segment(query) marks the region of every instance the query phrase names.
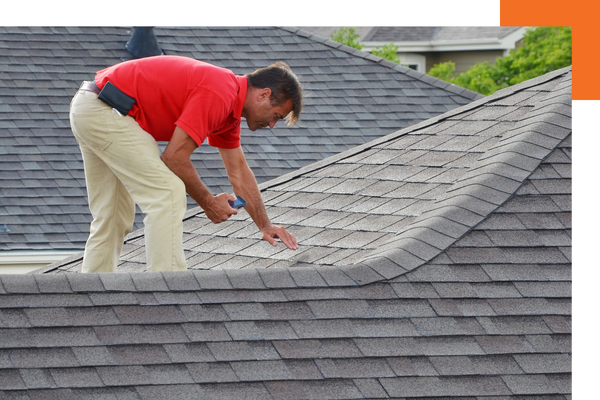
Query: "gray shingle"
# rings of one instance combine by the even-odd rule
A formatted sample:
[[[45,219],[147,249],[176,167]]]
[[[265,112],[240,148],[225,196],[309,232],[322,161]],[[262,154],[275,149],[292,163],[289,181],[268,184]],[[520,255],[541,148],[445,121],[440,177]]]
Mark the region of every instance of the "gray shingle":
[[[36,274],[34,276],[37,283],[39,289],[41,293],[72,293],[72,290],[65,275],[59,274],[52,275],[48,274]]]
[[[39,293],[39,290],[37,284],[33,275],[27,275],[23,276],[15,275],[2,275],[2,284],[6,293]]]
[[[70,388],[81,387],[96,387],[101,386],[103,382],[94,368],[58,368],[50,370],[52,376],[58,387],[66,387]]]
[[[136,306],[115,306],[113,309],[122,324],[146,324],[169,323],[176,323],[183,322],[184,320],[180,312],[173,306],[146,306],[142,307]]]
[[[130,292],[135,291],[135,287],[131,278],[128,274],[121,275],[109,274],[99,274],[100,279],[104,287],[108,291],[123,291]]]
[[[298,387],[294,388],[298,390],[301,394],[302,398],[327,399],[330,398],[346,398],[350,399],[363,397],[351,380],[328,380],[326,381],[310,381],[298,382]],[[283,386],[278,386],[274,384],[268,384],[269,391],[276,398],[281,398],[285,395],[291,392]]]
[[[523,375],[503,376],[502,379],[514,395],[532,395],[550,392],[554,393],[569,393],[571,384],[570,379],[564,376],[547,376],[542,374],[540,375]]]
[[[467,377],[453,378],[423,377],[415,378],[401,377],[399,378],[384,378],[380,381],[386,390],[390,395],[396,397],[411,396],[425,396],[429,395],[438,396],[470,396],[476,393],[486,392],[489,395],[503,396],[512,394],[500,377]]]
[[[298,287],[323,287],[328,286],[321,276],[317,271],[317,269],[313,268],[297,267],[299,268],[290,268],[289,272]]]
[[[523,299],[493,299],[489,300],[490,304],[499,315],[523,315],[558,314],[570,314],[570,302],[552,303],[549,300],[537,298],[525,298]]]
[[[19,373],[25,385],[29,389],[43,389],[50,388],[55,386],[54,380],[50,374],[50,371],[42,369],[35,369],[21,369]]]
[[[571,372],[571,363],[572,363],[570,354],[523,354],[519,355],[515,355],[514,358],[521,368],[527,373],[539,374],[548,373],[560,373]]]
[[[237,270],[226,270],[227,277],[228,277],[234,288],[245,289],[259,289],[266,288],[259,274],[256,269],[250,269],[248,270],[239,271]]]
[[[258,341],[256,342],[212,342],[207,344],[214,357],[219,361],[257,360],[276,360],[281,358],[273,346],[270,342],[264,342]]]
[[[320,267],[317,271],[329,286],[345,286],[354,285],[355,283],[341,268],[333,266],[329,267]]]
[[[523,336],[477,336],[476,341],[486,354],[507,354],[530,353],[536,351],[530,342]]]
[[[198,290],[200,287],[195,278],[194,280],[194,275],[190,272],[183,274],[173,271],[165,271],[161,273],[170,291],[189,291]]]
[[[257,270],[264,284],[268,288],[280,288],[295,287],[296,284],[292,277],[287,269],[281,269],[274,268],[270,269],[263,269]]]
[[[197,304],[201,302],[196,293],[194,292],[155,292],[152,294],[147,294],[150,296],[147,298],[150,302],[146,303],[139,301],[139,294],[135,295],[138,300],[140,305],[173,304]]]
[[[378,381],[377,379],[370,378],[372,379],[354,379],[353,381],[356,386],[365,397],[370,398],[386,398],[387,394],[384,389]]]
[[[36,389],[32,390],[29,390],[28,393],[30,399],[36,399],[34,400],[42,399],[57,400],[61,399],[70,400],[74,400],[76,399],[75,395],[71,389]]]
[[[464,357],[458,356],[456,357],[429,357],[429,360],[438,372],[442,375],[464,375],[462,374],[475,375],[523,374],[523,371],[511,356],[472,356]]]
[[[137,299],[133,293],[127,292],[118,293],[106,292],[99,292],[97,293],[90,293],[88,296],[92,303],[96,306],[104,306],[116,304],[121,305],[135,305],[139,304]]]
[[[395,376],[395,374],[384,359],[372,359],[368,360],[348,359],[326,359],[324,360],[317,360],[316,363],[325,378],[375,378]]]
[[[17,370],[2,370],[0,373],[0,386],[7,390],[18,390],[27,389],[23,380],[19,374]]]
[[[194,381],[187,368],[185,365],[175,364],[169,365],[152,365],[146,366],[148,373],[153,384],[180,384],[193,383]]]
[[[185,384],[183,385],[141,385],[134,388],[142,400],[155,400],[169,398],[175,398],[189,400],[199,398],[206,394],[199,385]]]
[[[177,363],[194,363],[194,365],[198,365],[198,363],[215,361],[215,358],[213,357],[205,343],[184,343],[180,344],[167,344],[163,345],[164,348],[172,362]]]
[[[137,291],[168,291],[169,289],[161,273],[131,273],[130,275],[133,281]]]
[[[356,358],[363,355],[353,340],[347,339],[301,339],[292,341],[273,341],[272,344],[281,357],[287,359],[301,359],[327,357],[341,357],[345,358],[352,357]]]
[[[492,334],[507,334],[511,335],[526,334],[547,334],[551,332],[550,330],[541,317],[529,317],[511,316],[509,317],[483,317],[478,319],[479,323],[483,326],[487,333]]]
[[[75,367],[79,365],[71,349],[67,348],[48,349],[42,348],[40,349],[20,349],[10,350],[8,353],[14,366],[17,368],[46,368],[69,367]]]
[[[477,355],[484,354],[484,350],[476,340],[470,337],[454,337],[440,338],[435,337],[431,338],[392,338],[370,339],[355,339],[354,341],[359,349],[366,356],[375,357],[388,356],[408,356],[429,355],[433,356],[438,355]]]
[[[215,382],[234,382],[239,380],[232,368],[228,363],[202,363],[204,364],[195,363],[188,365],[188,371],[196,383]]]
[[[150,344],[167,342],[172,343],[181,343],[190,342],[184,331],[179,325],[120,325],[118,326],[101,326],[94,329],[95,333],[100,341],[105,344]],[[88,341],[88,345],[92,343],[97,344],[92,342]]]
[[[15,310],[7,309],[5,310],[0,310],[0,326],[7,328],[21,328],[30,327],[31,323],[28,321],[26,313],[22,310]]]
[[[486,332],[479,322],[473,318],[436,317],[434,318],[411,318],[412,322],[419,333],[424,336],[439,336],[450,335],[454,336],[471,335],[480,335],[486,333]]]
[[[103,346],[99,346],[95,347],[74,347],[72,350],[80,365],[85,366],[110,365],[116,365],[116,361],[115,361],[110,353],[108,348]]]
[[[389,319],[356,319],[351,321],[352,328],[356,337],[402,337],[417,336],[418,333],[413,324],[409,320],[403,319],[399,320]]]
[[[97,367],[96,370],[105,384],[112,386],[121,386],[150,384],[152,381],[150,375],[144,366],[107,366],[105,367]]]
[[[526,338],[529,343],[534,347],[536,352],[545,353],[570,353],[572,347],[571,338],[570,334],[555,334],[553,335],[527,335]]]
[[[127,345],[125,346],[113,346],[109,347],[110,354],[115,361],[117,365],[133,365],[166,364],[170,363],[170,359],[161,345],[143,345],[139,346],[133,345]]]
[[[233,288],[224,270],[209,270],[207,271],[193,271],[194,274],[202,289],[228,289]]]

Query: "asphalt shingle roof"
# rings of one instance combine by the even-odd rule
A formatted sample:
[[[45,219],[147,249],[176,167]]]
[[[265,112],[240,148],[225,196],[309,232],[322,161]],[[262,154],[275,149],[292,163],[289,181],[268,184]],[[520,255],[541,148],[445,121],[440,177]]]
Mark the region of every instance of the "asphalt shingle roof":
[[[164,53],[193,57],[231,69],[237,74],[244,74],[279,60],[285,60],[298,75],[304,86],[306,100],[300,123],[296,127],[278,126],[274,132],[242,130],[242,143],[248,162],[260,183],[468,103],[480,95],[296,28],[240,27],[183,28],[154,28]],[[0,140],[0,223],[7,226],[0,233],[0,251],[82,249],[87,238],[91,219],[87,205],[83,166],[79,149],[70,129],[68,117],[70,100],[83,80],[91,80],[96,71],[131,57],[125,46],[131,35],[130,28],[114,27],[0,27],[0,128],[4,133]],[[217,150],[203,144],[193,155],[193,162],[207,186],[215,193],[231,190]],[[136,227],[141,227],[142,218],[138,212]],[[189,207],[196,204],[189,198]]]
[[[12,398],[86,398],[333,399],[546,399],[571,399],[571,166],[570,67],[498,92],[491,96],[306,167],[261,185],[269,210],[287,223],[300,239],[301,248],[296,253],[260,244],[244,216],[220,225],[207,224],[197,209],[187,212],[189,271],[172,273],[136,272],[143,269],[139,234],[133,234],[122,257],[122,274],[77,274],[79,256],[65,261],[41,274],[1,276],[0,384]],[[356,180],[356,190],[343,183]],[[442,162],[427,156],[438,152]]]

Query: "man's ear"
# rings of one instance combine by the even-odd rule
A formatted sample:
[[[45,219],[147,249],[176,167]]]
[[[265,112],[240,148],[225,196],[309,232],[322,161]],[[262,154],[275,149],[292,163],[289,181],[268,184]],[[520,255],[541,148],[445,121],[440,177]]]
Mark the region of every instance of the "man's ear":
[[[259,95],[259,100],[271,99],[270,98],[272,93],[271,89],[267,87],[260,90]]]

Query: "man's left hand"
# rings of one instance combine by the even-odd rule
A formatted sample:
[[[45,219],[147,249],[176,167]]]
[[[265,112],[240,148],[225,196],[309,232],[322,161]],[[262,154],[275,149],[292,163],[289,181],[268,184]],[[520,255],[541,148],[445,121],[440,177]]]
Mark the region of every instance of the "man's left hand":
[[[283,226],[275,225],[271,225],[261,231],[262,235],[262,239],[268,241],[272,246],[277,246],[277,242],[274,238],[279,238],[289,249],[293,250],[297,250],[299,247],[297,243],[296,239],[293,234],[289,233]]]

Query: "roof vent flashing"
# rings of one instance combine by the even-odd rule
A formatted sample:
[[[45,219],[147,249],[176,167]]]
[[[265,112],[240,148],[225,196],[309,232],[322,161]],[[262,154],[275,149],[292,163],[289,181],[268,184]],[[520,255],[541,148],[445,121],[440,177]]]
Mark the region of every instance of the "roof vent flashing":
[[[160,55],[164,54],[160,47],[156,36],[153,30],[153,27],[135,27],[131,38],[124,47],[130,52],[134,59]]]

